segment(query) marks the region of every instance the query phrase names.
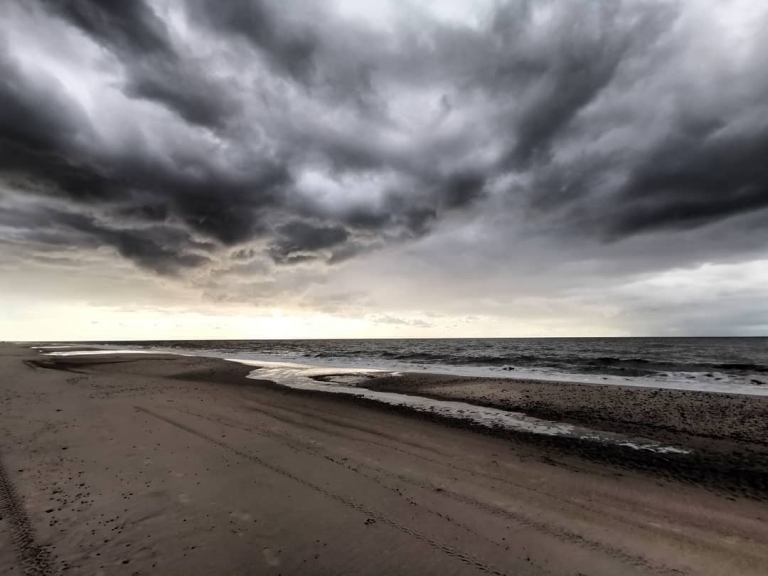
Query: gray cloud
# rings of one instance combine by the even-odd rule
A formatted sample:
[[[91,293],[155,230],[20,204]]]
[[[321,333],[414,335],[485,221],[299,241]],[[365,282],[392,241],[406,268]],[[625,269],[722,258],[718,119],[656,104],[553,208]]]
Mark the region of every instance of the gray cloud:
[[[296,5],[268,0],[163,2],[71,0],[6,3],[0,15],[11,24],[0,42],[0,186],[8,192],[0,198],[6,242],[37,255],[54,244],[92,251],[104,246],[144,269],[175,277],[232,265],[265,277],[257,286],[271,286],[275,267],[315,270],[365,259],[383,249],[422,243],[436,264],[455,272],[459,253],[433,254],[430,239],[456,232],[473,251],[461,265],[528,268],[508,246],[524,247],[526,258],[543,261],[535,246],[549,242],[547,264],[562,265],[569,247],[579,245],[583,259],[602,259],[602,270],[620,270],[624,260],[643,270],[723,256],[725,237],[736,252],[746,244],[738,229],[748,220],[754,231],[749,250],[766,246],[765,234],[755,223],[768,214],[768,88],[761,56],[768,40],[751,31],[738,51],[707,52],[709,31],[693,3],[646,0],[642,2],[501,2],[488,9],[474,23],[448,22],[402,5],[403,14],[381,27],[335,13],[330,4]],[[695,233],[662,256],[657,246]]]
[[[404,327],[430,328],[434,325],[426,321],[419,319],[406,319],[395,316],[385,314],[372,317],[371,320],[378,324],[385,324]]]
[[[20,240],[29,246],[36,246],[38,251],[58,249],[62,247],[84,249],[96,249],[107,246],[113,249],[121,256],[151,271],[164,275],[177,275],[182,269],[198,267],[210,261],[206,253],[212,248],[211,244],[194,239],[183,229],[155,225],[143,226],[139,228],[121,227],[102,221],[96,216],[48,208],[37,208],[32,212],[6,207],[0,214],[0,225],[7,230],[19,231],[15,238],[17,244]],[[4,238],[0,234],[0,244],[7,244],[14,236]]]
[[[278,227],[275,240],[269,249],[270,256],[276,263],[289,263],[298,259],[307,260],[315,258],[314,253],[318,251],[328,249],[343,243],[349,238],[348,230],[340,226],[315,226],[310,223],[301,221],[292,221]]]
[[[737,214],[768,208],[768,166],[765,161],[768,154],[768,122],[754,131],[732,132],[724,125],[712,125],[688,134],[676,134],[658,148],[651,151],[631,170],[629,183],[621,191],[618,200],[625,208],[608,229],[614,234],[623,235],[660,228],[693,228]]]
[[[92,0],[47,0],[46,4],[58,15],[87,34],[96,42],[113,53],[126,69],[125,91],[129,96],[155,101],[175,112],[188,122],[211,128],[221,127],[235,113],[238,103],[208,76],[201,62],[174,44],[165,23],[150,5],[143,1],[117,0],[113,2],[100,2]]]
[[[297,79],[303,79],[312,72],[314,54],[318,46],[318,40],[315,31],[308,27],[293,25],[274,10],[279,5],[263,0],[255,0],[248,2],[241,2],[237,0],[192,0],[189,4],[191,15],[200,23],[210,27],[223,34],[232,34],[240,36],[252,43],[256,49],[264,53],[278,69]]]
[[[131,76],[125,89],[130,96],[157,102],[176,113],[187,122],[208,128],[215,129],[223,127],[236,115],[239,104],[236,99],[222,89],[199,68],[202,64],[180,60],[176,55],[162,54],[147,61],[132,63]]]
[[[164,24],[151,7],[142,1],[136,2],[129,0],[116,0],[112,2],[95,2],[91,0],[43,0],[42,3],[100,41],[126,51],[135,51],[141,53],[150,53],[160,51],[168,51],[168,39]]]

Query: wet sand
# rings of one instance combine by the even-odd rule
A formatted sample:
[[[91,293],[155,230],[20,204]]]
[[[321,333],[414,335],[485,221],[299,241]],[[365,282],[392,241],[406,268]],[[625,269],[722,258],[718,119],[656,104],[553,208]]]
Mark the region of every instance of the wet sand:
[[[589,426],[609,431],[639,435],[660,440],[691,443],[702,449],[712,449],[720,444],[725,451],[748,446],[756,450],[768,448],[768,397],[747,395],[623,386],[526,380],[461,377],[421,374],[405,374],[401,376],[380,378],[365,385],[377,390],[412,394],[448,400],[457,400],[524,413],[546,419]]]
[[[544,441],[522,433],[495,437],[387,407],[245,379],[251,368],[214,359],[167,356],[44,357],[23,347],[0,345],[0,518],[0,574],[411,574],[612,575],[657,574],[755,575],[768,573],[768,510],[758,462],[767,438],[761,434],[766,406],[763,399],[686,398],[645,397],[646,390],[620,391],[611,401],[601,387],[517,388],[500,392],[494,382],[446,382],[444,378],[372,380],[371,386],[510,406],[617,430],[630,425],[647,435],[665,434],[704,453],[706,458],[692,461],[666,455],[585,452],[575,445]],[[721,426],[698,421],[705,415],[722,413]],[[716,483],[706,480],[709,465],[720,466]],[[744,476],[722,474],[736,466],[745,468]]]

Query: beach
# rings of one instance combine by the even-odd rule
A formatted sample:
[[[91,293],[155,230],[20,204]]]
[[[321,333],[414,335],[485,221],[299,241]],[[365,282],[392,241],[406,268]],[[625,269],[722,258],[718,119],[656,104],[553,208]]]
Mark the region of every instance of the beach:
[[[543,575],[762,575],[768,572],[768,433],[768,397],[673,390],[406,374],[369,379],[367,389],[522,412],[531,417],[677,447],[680,451],[669,453],[569,435],[549,435],[488,427],[354,396],[290,388],[259,378],[253,367],[213,358],[154,354],[51,357],[22,345],[0,344],[0,431],[0,574],[476,574]]]

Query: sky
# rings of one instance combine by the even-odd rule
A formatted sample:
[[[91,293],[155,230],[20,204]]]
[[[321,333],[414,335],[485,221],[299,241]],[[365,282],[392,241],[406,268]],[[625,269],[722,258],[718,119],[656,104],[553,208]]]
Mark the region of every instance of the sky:
[[[768,335],[768,4],[761,0],[428,0],[4,0],[0,10],[0,340],[272,338]]]

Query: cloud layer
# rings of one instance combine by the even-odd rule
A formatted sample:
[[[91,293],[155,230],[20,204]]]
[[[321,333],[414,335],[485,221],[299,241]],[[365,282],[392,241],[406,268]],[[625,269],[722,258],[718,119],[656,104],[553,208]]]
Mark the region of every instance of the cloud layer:
[[[625,266],[639,272],[752,255],[766,248],[768,207],[768,79],[763,58],[768,49],[768,11],[745,1],[716,6],[702,0],[478,2],[457,15],[432,3],[374,2],[367,11],[346,2],[281,2],[266,0],[119,0],[9,0],[0,9],[4,25],[0,38],[0,242],[6,251],[31,260],[54,254],[82,259],[105,250],[152,274],[193,283],[218,299],[242,297],[257,285],[264,296],[274,296],[276,283],[298,282],[304,291],[343,266],[365,276],[375,260],[409,251],[427,286],[474,267],[501,278],[532,272],[532,261],[558,268],[579,260],[584,283],[622,275]],[[407,257],[397,257],[404,268],[391,274],[411,275]],[[221,274],[240,283],[228,295]]]

